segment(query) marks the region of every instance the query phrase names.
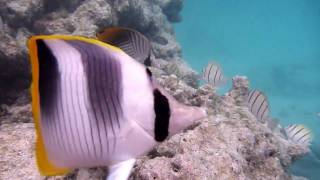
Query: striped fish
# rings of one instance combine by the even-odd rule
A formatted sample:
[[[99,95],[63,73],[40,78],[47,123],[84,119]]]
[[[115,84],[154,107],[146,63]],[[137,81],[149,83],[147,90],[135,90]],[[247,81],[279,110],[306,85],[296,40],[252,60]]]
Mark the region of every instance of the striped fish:
[[[298,143],[304,145],[310,145],[310,144],[312,140],[312,135],[310,130],[302,125],[296,124],[292,124],[294,125],[290,125],[285,128],[285,132],[288,139],[296,143]]]
[[[260,91],[258,90],[251,90],[249,94],[247,100],[248,107],[252,114],[261,122],[266,122],[268,118],[269,114],[269,105],[267,97]]]
[[[127,28],[114,27],[110,28],[107,28],[100,32],[96,35],[99,40],[119,48],[125,52],[134,59],[138,61],[147,66],[151,66],[151,61],[150,57],[151,53],[151,45],[148,39],[142,35],[142,34],[137,31]]]
[[[225,83],[226,81],[224,77],[223,78],[223,73],[221,68],[217,63],[211,62],[204,68],[203,67],[202,74],[202,79],[207,83],[213,86],[214,87],[216,87]]]
[[[48,36],[33,36],[27,41],[30,55],[32,71],[32,110],[37,134],[36,151],[38,167],[41,174],[46,176],[51,175],[64,174],[75,168],[101,166],[109,166],[109,172],[108,179],[127,179],[134,164],[135,158],[148,152],[157,144],[163,141],[169,136],[174,134],[189,126],[195,121],[206,116],[206,112],[202,108],[183,105],[178,102],[163,89],[153,78],[149,69],[131,57],[119,48],[98,40],[77,36],[52,35]],[[145,56],[133,56],[148,58],[149,49],[146,49]],[[135,40],[140,42],[141,34],[138,34]],[[128,42],[124,37],[121,41]],[[143,52],[136,52],[132,54],[138,54]]]

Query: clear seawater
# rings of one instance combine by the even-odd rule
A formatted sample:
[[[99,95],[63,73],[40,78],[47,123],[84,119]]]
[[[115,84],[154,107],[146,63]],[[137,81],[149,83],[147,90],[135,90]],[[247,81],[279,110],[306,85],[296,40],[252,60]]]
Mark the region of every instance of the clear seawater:
[[[245,75],[249,78],[252,88],[260,89],[268,96],[271,106],[272,117],[280,119],[280,123],[284,126],[295,123],[304,124],[313,131],[314,139],[311,153],[302,159],[296,161],[290,170],[293,174],[307,177],[312,180],[320,180],[320,116],[316,114],[320,113],[320,0],[241,0],[203,0],[199,1],[191,0],[185,0],[182,16],[183,21],[175,25],[176,36],[182,47],[183,56],[192,67],[199,72],[211,60],[217,61],[222,66],[226,76],[230,78],[235,75]]]

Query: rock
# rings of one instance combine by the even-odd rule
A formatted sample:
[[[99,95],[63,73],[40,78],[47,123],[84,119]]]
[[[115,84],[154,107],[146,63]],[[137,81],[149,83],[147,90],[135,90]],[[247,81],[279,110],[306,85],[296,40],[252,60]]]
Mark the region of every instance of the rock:
[[[20,27],[26,27],[31,23],[33,19],[41,13],[43,8],[43,1],[41,0],[20,0],[18,1],[6,1],[0,2],[1,6],[0,10],[0,14],[8,25],[12,28],[16,29]]]
[[[226,98],[228,98],[229,95],[229,100],[233,100],[235,101],[231,103],[236,103],[234,104],[241,106],[246,106],[247,104],[247,97],[249,93],[249,83],[247,77],[243,76],[236,76],[232,79],[233,84],[233,88],[232,89],[225,97]]]
[[[0,102],[9,102],[18,96],[16,94],[29,87],[30,83],[30,69],[26,45],[26,41],[32,34],[70,34],[94,37],[97,31],[103,28],[113,26],[123,26],[133,28],[145,34],[151,41],[153,49],[152,61],[156,64],[159,59],[167,61],[182,61],[180,46],[175,40],[174,33],[171,22],[178,20],[182,5],[182,0],[151,1],[147,0],[134,0],[130,1],[118,0],[114,1],[104,0],[72,0],[68,1],[58,0],[53,2],[49,0],[12,0],[10,1],[0,0],[0,25],[1,29],[0,36],[1,40],[0,45]],[[186,66],[179,66],[182,73],[177,75],[179,78],[183,76],[187,83],[195,86],[195,74],[191,69]]]
[[[28,180],[40,179],[41,177],[36,170],[36,162],[34,158],[34,144],[35,140],[34,131],[34,127],[33,123],[12,123],[8,124],[3,124],[0,128],[0,179],[30,179]]]
[[[105,178],[107,174],[107,172],[106,168],[91,168],[89,169],[80,169],[76,174],[76,175],[75,179],[80,180],[99,179],[101,179],[101,177]]]
[[[182,19],[179,13],[182,9],[183,5],[183,0],[157,0],[157,3],[159,3],[162,10],[167,17],[170,22],[180,22]]]
[[[12,123],[16,123],[20,122],[24,123],[28,123],[32,122],[31,111],[30,97],[28,96],[24,96],[28,93],[20,93],[20,97],[11,105],[9,106],[5,104],[0,105],[0,126],[1,124]]]
[[[198,87],[198,81],[199,79],[197,73],[185,64],[184,62],[180,61],[173,61],[171,62],[166,62],[168,63],[158,65],[158,67],[159,67],[165,71],[168,75],[175,75],[178,77],[190,86],[195,88]]]

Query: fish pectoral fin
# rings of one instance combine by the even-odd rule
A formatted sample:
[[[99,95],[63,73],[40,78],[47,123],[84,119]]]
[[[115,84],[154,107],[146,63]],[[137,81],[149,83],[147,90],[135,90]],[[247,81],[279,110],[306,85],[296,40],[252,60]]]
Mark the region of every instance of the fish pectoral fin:
[[[119,163],[115,164],[111,166],[109,166],[109,173],[106,179],[107,180],[127,180],[135,163],[136,159],[128,159],[130,160],[123,161]]]
[[[111,28],[107,28],[100,32],[96,35],[99,41],[100,40],[101,41],[117,47],[124,51],[127,54],[134,59],[138,61],[147,66],[151,65],[150,57],[151,51],[151,44],[147,38],[139,32],[135,30],[128,28],[117,27],[113,27]]]

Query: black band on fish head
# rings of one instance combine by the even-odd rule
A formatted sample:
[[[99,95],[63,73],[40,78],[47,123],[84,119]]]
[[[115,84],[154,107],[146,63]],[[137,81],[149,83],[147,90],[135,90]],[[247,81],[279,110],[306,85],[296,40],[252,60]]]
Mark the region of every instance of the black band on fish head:
[[[168,99],[157,89],[156,88],[153,92],[154,96],[154,109],[156,117],[155,118],[155,122],[154,133],[155,137],[154,137],[156,141],[161,142],[165,140],[168,137],[169,133],[169,121],[171,114],[170,110],[169,103]]]
[[[48,114],[56,100],[57,88],[57,84],[59,80],[59,76],[57,60],[49,48],[45,43],[43,40],[39,39],[37,41],[36,39],[37,48],[37,52],[39,67],[39,86],[40,104],[42,111],[46,111]]]

